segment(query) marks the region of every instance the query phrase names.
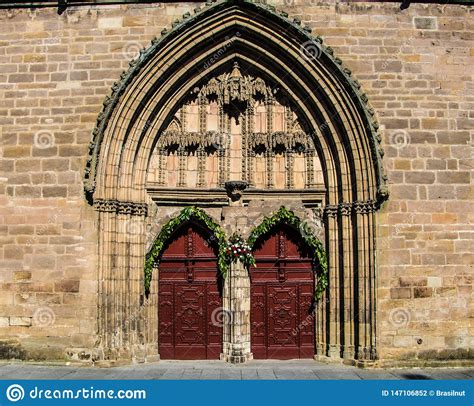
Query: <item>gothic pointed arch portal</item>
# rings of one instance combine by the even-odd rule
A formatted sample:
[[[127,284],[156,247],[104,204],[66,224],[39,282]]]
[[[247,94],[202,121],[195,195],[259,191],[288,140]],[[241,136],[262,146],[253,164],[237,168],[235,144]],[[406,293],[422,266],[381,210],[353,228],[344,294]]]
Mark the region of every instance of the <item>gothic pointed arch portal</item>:
[[[136,357],[141,358],[157,354],[156,321],[156,280],[152,281],[150,298],[144,295],[145,232],[129,232],[145,229],[146,223],[159,221],[150,215],[148,208],[158,206],[166,214],[164,207],[194,204],[222,212],[223,229],[246,232],[242,221],[226,215],[224,208],[235,207],[235,202],[227,197],[224,187],[226,181],[242,181],[249,185],[239,203],[249,217],[259,201],[268,201],[269,207],[279,199],[298,203],[307,212],[321,210],[329,268],[329,286],[318,310],[317,355],[363,360],[376,358],[375,303],[375,253],[374,238],[375,212],[387,195],[379,145],[378,125],[359,84],[330,48],[323,45],[321,38],[312,36],[309,29],[270,6],[243,1],[220,1],[187,15],[140,54],[114,85],[97,120],[85,173],[85,194],[99,213],[99,329],[100,345],[106,358]]]

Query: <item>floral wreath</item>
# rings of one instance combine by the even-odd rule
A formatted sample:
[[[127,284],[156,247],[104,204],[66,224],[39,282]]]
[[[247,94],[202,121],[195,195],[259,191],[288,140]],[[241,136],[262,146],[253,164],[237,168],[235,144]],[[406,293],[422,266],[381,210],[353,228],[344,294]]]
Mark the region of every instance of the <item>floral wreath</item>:
[[[250,246],[243,238],[243,237],[235,233],[229,238],[225,251],[228,262],[236,262],[239,260],[248,268],[251,266],[255,266],[256,264],[254,256],[252,254],[252,250]]]

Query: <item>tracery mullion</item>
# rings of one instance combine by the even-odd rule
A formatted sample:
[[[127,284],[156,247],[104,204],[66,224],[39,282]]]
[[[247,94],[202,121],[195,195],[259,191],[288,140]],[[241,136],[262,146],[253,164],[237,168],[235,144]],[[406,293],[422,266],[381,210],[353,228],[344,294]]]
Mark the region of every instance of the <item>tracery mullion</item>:
[[[304,152],[305,167],[306,177],[306,183],[305,187],[307,188],[311,188],[315,186],[314,171],[314,159],[315,153],[314,149],[310,148],[306,148]]]
[[[266,159],[267,175],[267,188],[274,188],[274,176],[273,172],[274,168],[274,162],[275,154],[271,140],[273,129],[273,101],[271,96],[267,96],[265,101],[266,111],[266,120],[267,118],[266,127],[268,140],[266,153],[265,155]]]
[[[293,114],[291,109],[290,106],[286,105],[285,106],[285,125],[286,131],[287,133],[291,133],[293,129]]]
[[[158,149],[158,183],[161,187],[165,185],[165,177],[167,165],[167,149],[160,145]]]
[[[246,154],[247,152],[247,179],[249,186],[254,186],[254,175],[255,157],[255,153],[254,146],[247,145]],[[255,101],[253,98],[249,101],[247,110],[248,118],[247,122],[248,128],[248,134],[250,135],[254,134],[255,128],[255,115],[254,113]],[[248,136],[247,138],[247,144],[249,141]]]
[[[291,149],[286,149],[285,152],[285,162],[286,184],[286,188],[289,189],[293,189],[294,187],[294,151]]]
[[[231,119],[228,114],[224,114],[224,123],[226,130],[225,132],[226,136],[224,145],[223,158],[223,168],[224,166],[223,175],[224,179],[223,180],[223,187],[225,182],[229,180],[230,168],[230,160],[231,138]]]
[[[273,131],[273,106],[274,102],[272,98],[268,97],[266,100],[266,117],[267,121],[266,123],[267,133],[270,135]]]
[[[225,169],[225,155],[226,131],[225,115],[222,102],[220,99],[218,102],[218,110],[219,118],[218,127],[219,135],[218,133],[219,141],[217,145],[218,167],[218,187],[224,187],[225,177],[224,173]]]
[[[177,152],[178,162],[178,180],[177,185],[178,187],[182,187],[186,186],[186,177],[185,179],[186,171],[186,151],[184,146],[179,144]]]
[[[199,131],[202,135],[203,134],[207,131],[207,99],[204,95],[200,95],[198,99],[199,124]]]
[[[198,176],[197,187],[204,187],[206,184],[205,180],[206,166],[206,157],[204,145],[201,143],[198,147],[196,154],[197,154],[198,164]]]
[[[187,105],[185,104],[183,104],[180,110],[180,116],[181,132],[184,133],[187,131]]]
[[[248,153],[249,154],[248,159],[249,165],[248,180],[249,186],[255,186],[254,175],[254,166],[256,158],[256,154],[254,149],[253,148],[249,148]]]
[[[267,175],[267,187],[269,188],[273,188],[274,186],[274,179],[273,174],[274,160],[275,154],[273,150],[269,144],[265,152],[266,167]]]
[[[248,106],[249,102],[245,111],[242,115],[242,135],[241,148],[242,172],[241,179],[245,182],[248,178],[248,171],[247,173],[248,165],[248,158],[247,160],[248,152],[247,153],[248,145],[248,130],[247,132],[248,126]]]

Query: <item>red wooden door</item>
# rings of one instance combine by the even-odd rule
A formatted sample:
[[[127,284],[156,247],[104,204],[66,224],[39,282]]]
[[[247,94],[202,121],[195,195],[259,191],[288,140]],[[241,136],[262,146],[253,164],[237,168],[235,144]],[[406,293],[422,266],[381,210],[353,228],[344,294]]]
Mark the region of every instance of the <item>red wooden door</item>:
[[[210,242],[209,235],[197,225],[189,224],[179,230],[169,243],[163,252],[159,267],[159,290],[158,294],[159,310],[158,319],[159,351],[161,359],[219,359],[222,345],[222,326],[214,322],[217,317],[212,317],[213,311],[218,312],[222,305],[222,300],[218,280],[216,248]]]
[[[258,266],[251,268],[251,343],[254,359],[279,359],[312,358],[315,352],[315,331],[314,314],[312,310],[314,291],[314,280],[312,259],[309,251],[305,248],[300,235],[290,228],[281,226],[277,228],[257,242],[254,254]]]

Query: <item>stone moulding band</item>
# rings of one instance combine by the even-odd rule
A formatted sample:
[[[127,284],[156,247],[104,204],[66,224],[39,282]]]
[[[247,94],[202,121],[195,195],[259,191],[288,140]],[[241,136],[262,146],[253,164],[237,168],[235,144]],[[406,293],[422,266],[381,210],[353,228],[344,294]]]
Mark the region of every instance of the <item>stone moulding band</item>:
[[[342,216],[349,216],[354,213],[357,214],[363,214],[372,213],[378,210],[379,206],[376,200],[370,200],[366,201],[344,202],[337,205],[326,205],[324,209],[324,215],[327,217],[337,217],[338,214]]]
[[[113,200],[99,199],[94,200],[94,210],[102,212],[114,212],[120,214],[128,214],[136,216],[147,216],[148,208],[146,203]]]

